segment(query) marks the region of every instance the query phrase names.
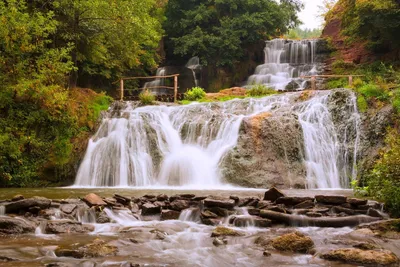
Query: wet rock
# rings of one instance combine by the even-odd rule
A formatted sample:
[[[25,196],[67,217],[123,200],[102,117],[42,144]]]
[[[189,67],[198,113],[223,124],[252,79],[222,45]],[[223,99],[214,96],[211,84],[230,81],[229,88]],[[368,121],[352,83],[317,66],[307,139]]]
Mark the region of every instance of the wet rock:
[[[83,252],[84,257],[96,258],[99,257],[113,256],[117,254],[118,250],[116,246],[113,246],[108,244],[104,241],[99,239],[96,239],[93,243],[85,246],[79,249],[79,251]]]
[[[111,220],[108,216],[103,210],[98,216],[96,219],[96,223],[102,224],[105,223],[110,223],[111,221]]]
[[[350,204],[357,206],[362,205],[366,205],[368,201],[367,199],[362,199],[352,198],[348,198],[347,201]]]
[[[268,201],[262,200],[258,202],[257,207],[259,209],[264,209],[272,205],[271,201]]]
[[[179,197],[185,199],[193,199],[195,196],[195,194],[179,194]]]
[[[57,257],[68,257],[77,258],[79,259],[84,257],[84,255],[83,251],[70,249],[68,249],[58,248],[54,251]]]
[[[343,196],[329,195],[318,195],[316,196],[315,197],[316,201],[322,203],[335,205],[339,205],[347,202],[347,197]]]
[[[169,199],[167,195],[163,194],[161,194],[156,197],[157,201],[165,201]]]
[[[179,219],[180,213],[179,211],[171,210],[162,210],[161,212],[160,219],[161,221],[168,220],[175,220]]]
[[[11,213],[18,212],[22,210],[26,210],[30,208],[31,207],[38,207],[41,209],[45,209],[49,208],[51,204],[51,200],[46,198],[40,197],[34,197],[32,198],[24,199],[9,203],[5,205],[6,213]]]
[[[315,212],[308,212],[307,211],[306,216],[311,217],[317,218],[318,217],[322,217],[322,214]]]
[[[32,214],[37,215],[41,209],[39,206],[32,206],[34,207],[31,207],[27,210]]]
[[[336,206],[332,208],[331,211],[335,213],[341,213],[343,212],[348,215],[354,215],[355,213],[355,211],[351,209],[345,208],[340,206]]]
[[[82,199],[90,206],[105,206],[106,204],[102,199],[102,198],[97,195],[93,193],[91,193],[87,195]]]
[[[258,245],[266,249],[267,248],[272,248],[272,246],[270,246],[272,241],[271,237],[265,234],[262,234],[262,235],[256,238],[254,242],[254,244]]]
[[[294,206],[303,202],[308,201],[314,201],[314,198],[308,197],[282,197],[276,200],[276,204],[283,204],[287,206]]]
[[[207,207],[216,207],[228,209],[233,209],[235,205],[235,201],[231,199],[218,199],[208,198],[204,200],[204,205]]]
[[[123,205],[128,205],[131,201],[131,199],[127,197],[122,196],[118,194],[114,194],[113,198],[119,203]]]
[[[303,202],[302,202],[298,204],[293,207],[295,209],[306,209],[313,208],[315,206],[314,201],[308,200]]]
[[[314,243],[311,238],[299,232],[292,232],[294,233],[289,233],[278,237],[272,240],[272,246],[276,249],[280,251],[286,251],[302,253],[309,253],[314,246]]]
[[[222,218],[210,218],[200,217],[202,223],[206,225],[216,226],[220,224],[222,222]]]
[[[249,198],[240,199],[238,203],[237,204],[239,207],[252,206],[256,207],[258,205],[259,199],[257,198],[251,197],[247,197]]]
[[[156,206],[160,206],[159,207],[163,208],[167,207],[167,203],[166,203],[163,201],[156,201],[152,203]]]
[[[217,207],[210,207],[206,209],[216,214],[221,217],[226,217],[230,215],[233,215],[235,212],[234,211],[223,208]]]
[[[16,201],[23,200],[24,198],[24,196],[19,194],[20,195],[14,195],[16,196],[12,197],[11,201],[15,202]]]
[[[67,214],[71,214],[77,207],[77,205],[73,204],[64,204],[60,206],[60,210],[65,213]]]
[[[142,215],[152,215],[157,214],[161,212],[161,207],[159,206],[157,206],[151,203],[146,203],[141,207],[142,211]]]
[[[0,255],[0,262],[7,262],[16,261],[20,261],[17,259],[5,256]]]
[[[374,250],[363,250],[355,248],[345,248],[343,249],[337,249],[321,255],[321,258],[328,260],[335,261],[339,261],[347,263],[368,265],[375,266],[386,266],[393,265],[399,262],[399,260],[396,255],[389,251],[385,250],[378,251]]]
[[[212,231],[211,236],[212,237],[229,236],[244,236],[244,233],[237,231],[233,229],[222,226],[218,226]]]
[[[268,251],[264,251],[263,254],[263,256],[268,257],[270,257],[272,254]]]
[[[218,247],[219,246],[227,244],[227,240],[226,239],[222,239],[217,237],[213,239],[213,245]]]
[[[60,262],[54,262],[56,263],[51,263],[44,265],[47,267],[76,267],[76,264],[72,263]]]
[[[201,217],[204,218],[217,218],[218,216],[218,215],[214,213],[209,210],[205,210],[201,212]]]
[[[357,227],[357,231],[364,230],[370,230],[375,234],[379,236],[391,239],[400,239],[400,219],[393,219],[389,220],[381,220],[379,221],[366,224],[362,224]]]
[[[370,208],[369,210],[368,208],[367,214],[368,216],[380,218],[384,217],[384,215],[379,211],[375,209]]]
[[[300,84],[298,83],[301,83],[294,80],[292,80],[292,81],[288,83],[285,87],[285,90],[288,91],[295,91],[300,88]]]
[[[76,221],[66,220],[56,220],[54,221],[48,221],[45,228],[45,232],[48,234],[52,234],[71,233],[86,233],[94,230],[94,226],[90,225],[84,225],[81,223]]]
[[[19,218],[5,217],[0,217],[0,234],[19,234],[32,233],[35,231],[35,227],[32,223],[25,220]]]
[[[272,206],[267,208],[267,210],[269,210],[282,213],[291,213],[282,205],[275,205],[277,206]]]
[[[259,216],[260,214],[260,209],[251,207],[248,207],[247,210],[249,214],[255,216]]]
[[[233,220],[233,224],[237,227],[244,227],[253,226],[257,227],[264,228],[270,227],[272,223],[271,222],[270,220],[261,218],[260,217],[250,216],[238,216]]]
[[[176,199],[170,203],[170,208],[177,211],[181,211],[190,207],[190,204],[188,200],[178,199]]]
[[[235,201],[235,204],[238,204],[240,200],[241,199],[237,196],[230,196],[229,198]]]
[[[352,247],[357,248],[363,250],[370,250],[379,249],[380,247],[376,245],[375,244],[362,242],[362,243],[357,244]]]
[[[208,197],[202,196],[197,196],[199,197],[195,197],[191,200],[194,201],[201,201],[207,198]]]
[[[131,204],[130,208],[131,212],[135,213],[139,212],[140,209],[138,204],[136,203],[131,203]]]
[[[273,202],[277,200],[278,198],[285,197],[284,193],[283,193],[276,188],[274,187],[272,187],[272,188],[265,192],[263,201],[264,200],[265,200]]]

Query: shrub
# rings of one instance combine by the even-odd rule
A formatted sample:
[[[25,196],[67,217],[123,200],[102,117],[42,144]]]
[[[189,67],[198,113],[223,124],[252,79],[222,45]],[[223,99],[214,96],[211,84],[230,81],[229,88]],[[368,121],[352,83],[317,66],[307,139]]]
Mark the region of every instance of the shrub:
[[[190,101],[196,101],[201,99],[205,97],[206,95],[206,94],[203,88],[199,87],[193,87],[193,88],[188,90],[184,95],[184,99]]]
[[[364,83],[360,78],[356,78],[353,82],[353,83],[352,87],[357,89],[363,86],[364,84]]]
[[[358,89],[359,93],[360,93],[368,99],[371,98],[375,98],[379,100],[384,101],[388,99],[389,97],[388,93],[382,88],[374,84],[369,83],[362,86]]]
[[[346,78],[342,78],[340,79],[332,79],[328,81],[326,85],[328,89],[344,88],[348,87],[348,80]]]
[[[139,99],[141,103],[141,104],[146,105],[151,105],[155,101],[155,97],[154,94],[147,89],[145,90],[139,94]]]
[[[249,88],[246,94],[248,96],[255,97],[272,95],[277,93],[277,91],[262,84],[254,84],[256,85],[252,85],[250,89]]]
[[[394,92],[393,96],[393,99],[392,104],[395,110],[399,113],[400,113],[400,89],[398,89]]]
[[[360,95],[358,95],[357,98],[357,102],[358,110],[361,112],[366,112],[368,108],[368,105],[366,100],[364,96]]]

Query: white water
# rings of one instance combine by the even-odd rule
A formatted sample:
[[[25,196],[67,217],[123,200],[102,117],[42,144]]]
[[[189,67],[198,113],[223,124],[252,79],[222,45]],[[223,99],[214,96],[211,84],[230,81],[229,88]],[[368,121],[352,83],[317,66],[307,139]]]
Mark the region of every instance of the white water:
[[[165,85],[165,78],[156,78],[155,80],[148,82],[147,81],[144,85],[144,89],[145,91],[148,87],[149,88],[148,90],[157,95],[158,94],[161,92],[160,87]],[[166,68],[162,67],[163,68],[158,68],[156,72],[156,76],[165,76],[166,74]],[[153,88],[152,90],[152,87],[156,87],[158,88]]]
[[[133,109],[129,104],[120,118],[105,118],[96,135],[89,142],[86,155],[81,165],[74,185],[79,187],[102,186],[116,186],[120,187],[135,186],[147,187],[152,186],[184,186],[188,188],[215,188],[223,186],[220,165],[227,152],[236,146],[239,134],[239,128],[244,117],[266,112],[292,111],[297,114],[303,130],[305,153],[305,163],[307,171],[307,187],[312,188],[335,188],[348,187],[349,179],[355,175],[355,163],[357,147],[354,150],[354,155],[350,157],[351,148],[357,145],[359,120],[354,97],[348,99],[351,105],[348,111],[350,118],[346,123],[346,127],[356,132],[356,142],[347,141],[347,129],[344,134],[345,142],[340,142],[328,108],[329,91],[317,92],[308,101],[298,102],[300,93],[289,93],[258,99],[235,100],[222,103],[198,104],[177,107],[149,106]]]
[[[192,71],[193,75],[194,82],[196,87],[198,86],[198,81],[196,75],[196,70],[202,69],[201,68],[199,57],[195,56],[197,57],[191,57],[193,58],[189,59],[185,66],[185,67],[190,69]]]
[[[4,216],[5,214],[5,206],[4,205],[0,205],[0,216]]]
[[[264,50],[265,56],[265,63],[256,67],[254,75],[250,76],[247,82],[247,85],[258,84],[264,84],[277,90],[284,90],[288,84],[292,81],[298,84],[299,89],[303,89],[305,86],[305,80],[297,78],[299,77],[318,73],[317,72],[317,66],[315,61],[316,45],[316,40],[304,40],[296,41],[280,39],[275,39],[267,42]]]

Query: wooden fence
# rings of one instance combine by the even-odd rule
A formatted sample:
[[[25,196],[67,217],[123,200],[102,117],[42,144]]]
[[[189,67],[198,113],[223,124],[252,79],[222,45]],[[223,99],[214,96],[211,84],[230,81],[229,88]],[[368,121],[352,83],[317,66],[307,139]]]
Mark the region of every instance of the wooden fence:
[[[311,76],[302,76],[299,78],[311,78],[311,88],[312,90],[316,90],[316,79],[319,78],[343,78],[348,77],[349,82],[349,86],[351,87],[353,83],[353,77],[361,77],[365,75],[313,75]]]
[[[124,77],[120,79],[120,100],[123,101],[124,99],[124,81],[128,80],[141,79],[154,79],[173,78],[174,80],[174,85],[173,87],[167,86],[155,86],[143,88],[138,88],[141,89],[169,89],[174,90],[174,102],[177,102],[178,96],[178,78],[179,74],[172,74],[174,75],[161,76],[157,76],[139,77]]]

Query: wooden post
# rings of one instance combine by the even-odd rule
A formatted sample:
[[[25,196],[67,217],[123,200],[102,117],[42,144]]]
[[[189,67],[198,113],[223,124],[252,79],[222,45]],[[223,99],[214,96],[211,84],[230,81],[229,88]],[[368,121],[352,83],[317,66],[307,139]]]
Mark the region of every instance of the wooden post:
[[[120,100],[123,101],[124,95],[124,82],[122,78],[120,81]]]
[[[316,90],[316,78],[317,77],[313,76],[311,78],[311,90]]]
[[[177,102],[178,88],[178,76],[176,76],[178,75],[174,76],[174,100],[175,104]]]
[[[347,77],[349,78],[349,87],[352,87],[353,81],[353,77],[351,76]]]

